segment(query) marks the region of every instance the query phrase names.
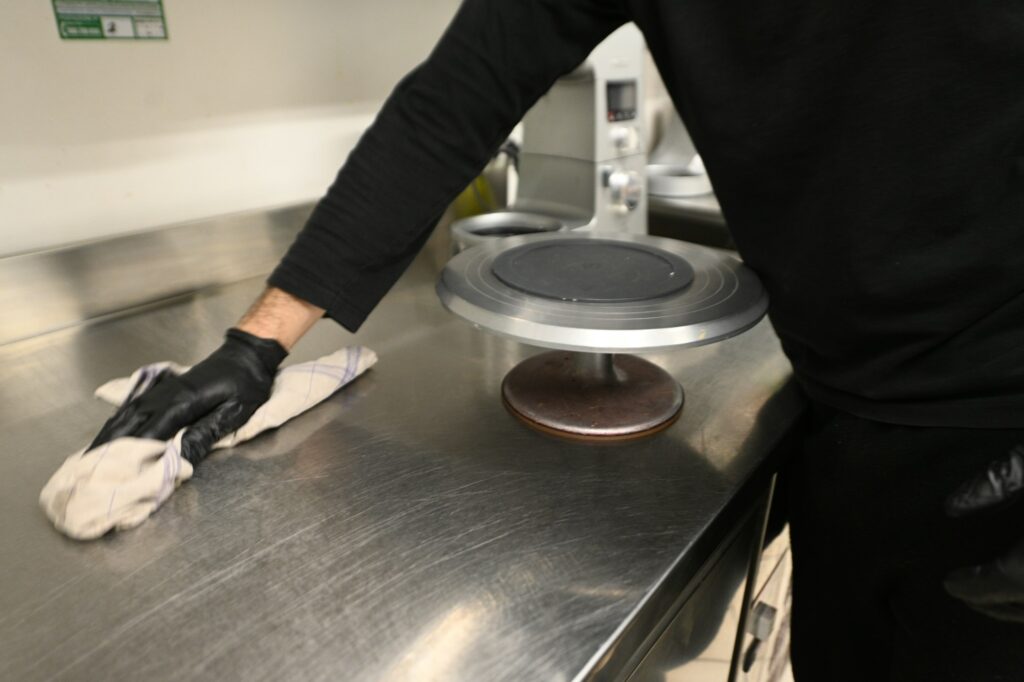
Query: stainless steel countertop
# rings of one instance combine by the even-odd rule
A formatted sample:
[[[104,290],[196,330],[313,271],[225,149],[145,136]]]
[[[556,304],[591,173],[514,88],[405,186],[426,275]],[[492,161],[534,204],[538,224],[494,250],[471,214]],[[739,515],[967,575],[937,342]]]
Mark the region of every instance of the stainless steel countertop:
[[[720,344],[649,355],[682,381],[688,396],[682,417],[669,431],[641,442],[601,446],[567,443],[533,432],[505,413],[499,397],[499,383],[511,366],[537,350],[481,332],[442,310],[432,286],[447,256],[447,241],[439,234],[355,338],[329,322],[319,324],[288,361],[303,361],[352,342],[367,344],[381,355],[376,368],[327,402],[278,431],[231,451],[216,454],[142,527],[87,544],[66,540],[52,529],[37,506],[38,492],[63,459],[90,439],[110,410],[90,397],[95,385],[157,359],[194,362],[205,355],[263,285],[259,279],[224,286],[117,319],[0,346],[0,519],[0,678],[15,680],[79,679],[360,680],[555,680],[615,676],[651,622],[655,623],[736,516],[749,506],[767,479],[765,456],[803,407],[768,323]]]

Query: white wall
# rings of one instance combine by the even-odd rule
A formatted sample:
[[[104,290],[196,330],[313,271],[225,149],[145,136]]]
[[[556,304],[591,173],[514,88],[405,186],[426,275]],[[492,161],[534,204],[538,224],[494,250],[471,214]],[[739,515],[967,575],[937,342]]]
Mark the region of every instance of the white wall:
[[[43,0],[4,0],[0,5],[0,256],[235,211],[315,199],[321,195],[354,143],[396,81],[427,54],[455,10],[458,0],[329,0],[217,2],[206,0],[163,0],[170,39],[166,41],[67,41],[59,39],[51,3]]]

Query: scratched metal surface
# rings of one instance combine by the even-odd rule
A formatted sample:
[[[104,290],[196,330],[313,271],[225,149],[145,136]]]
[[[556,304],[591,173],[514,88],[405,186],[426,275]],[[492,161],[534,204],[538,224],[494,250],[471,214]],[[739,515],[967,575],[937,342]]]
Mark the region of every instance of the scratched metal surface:
[[[789,369],[767,324],[721,344],[649,356],[684,382],[688,402],[679,422],[663,434],[638,443],[600,446],[564,443],[530,431],[505,413],[499,401],[499,380],[517,361],[537,350],[488,335],[443,312],[432,290],[449,245],[435,239],[355,338],[328,322],[318,326],[288,361],[301,361],[355,341],[369,345],[380,354],[379,366],[324,404],[273,434],[212,457],[143,527],[87,544],[70,541],[55,533],[37,507],[38,492],[63,458],[89,440],[110,410],[89,397],[98,383],[160,358],[189,363],[204,356],[262,286],[257,279],[219,288],[127,317],[0,346],[0,679],[411,680],[568,680],[578,676],[612,676],[645,626],[685,580],[724,511],[742,502],[769,449],[800,410],[799,396],[787,381]]]

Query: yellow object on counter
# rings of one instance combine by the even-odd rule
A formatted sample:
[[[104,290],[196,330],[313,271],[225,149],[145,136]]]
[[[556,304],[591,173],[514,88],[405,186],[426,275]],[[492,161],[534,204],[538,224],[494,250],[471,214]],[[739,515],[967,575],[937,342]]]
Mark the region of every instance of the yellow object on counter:
[[[500,207],[490,182],[482,175],[474,179],[458,196],[453,203],[453,207],[456,218],[463,218],[495,211]]]

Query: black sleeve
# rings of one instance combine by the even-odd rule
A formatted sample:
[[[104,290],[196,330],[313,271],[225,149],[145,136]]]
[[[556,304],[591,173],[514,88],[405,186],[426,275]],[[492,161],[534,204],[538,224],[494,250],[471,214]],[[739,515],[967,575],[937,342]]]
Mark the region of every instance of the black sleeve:
[[[431,55],[397,85],[373,123],[352,151],[336,179],[268,281],[273,285],[320,307],[348,330],[356,330],[413,259],[448,204],[482,169],[517,122],[557,78],[575,68],[602,39],[627,20],[617,0],[465,0]]]

